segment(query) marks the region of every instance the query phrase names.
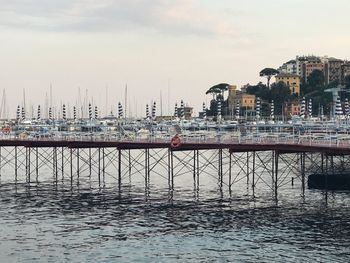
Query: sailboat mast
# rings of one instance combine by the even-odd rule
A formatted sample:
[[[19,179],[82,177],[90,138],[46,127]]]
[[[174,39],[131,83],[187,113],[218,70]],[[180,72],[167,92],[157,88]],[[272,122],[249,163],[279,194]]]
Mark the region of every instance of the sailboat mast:
[[[49,107],[53,108],[52,107],[53,105],[52,104],[52,85],[50,82],[50,103]]]
[[[23,104],[24,114],[26,111],[26,102],[25,93],[25,89],[23,89]]]
[[[160,116],[163,116],[163,112],[162,99],[162,90],[160,90]]]
[[[0,108],[0,119],[1,119],[3,115],[2,112],[3,114],[4,102],[4,89],[3,92]]]
[[[167,96],[168,94],[168,99],[167,104],[168,102],[168,108],[167,106],[168,110],[168,113],[166,114],[171,115],[170,110],[170,79],[168,79],[168,92]]]
[[[45,113],[44,111],[45,117],[45,118],[49,119],[48,112],[48,95],[46,91],[45,96],[45,100],[44,107]]]
[[[106,92],[105,96],[106,94],[105,101],[105,116],[109,115],[108,114],[108,87],[106,84]]]
[[[127,117],[127,85],[126,83],[125,90],[125,121]]]

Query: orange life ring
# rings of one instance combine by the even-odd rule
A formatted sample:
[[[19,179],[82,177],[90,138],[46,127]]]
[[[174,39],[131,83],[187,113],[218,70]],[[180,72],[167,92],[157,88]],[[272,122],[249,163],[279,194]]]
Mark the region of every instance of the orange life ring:
[[[181,144],[181,140],[178,134],[176,134],[171,140],[171,146],[172,148],[176,148],[180,146]]]
[[[9,127],[4,127],[2,130],[3,133],[5,134],[9,134],[11,132],[11,128]]]

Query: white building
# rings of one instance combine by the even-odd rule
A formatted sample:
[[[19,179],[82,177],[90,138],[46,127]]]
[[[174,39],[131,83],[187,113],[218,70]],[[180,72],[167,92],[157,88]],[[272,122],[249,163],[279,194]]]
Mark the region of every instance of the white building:
[[[285,63],[280,67],[279,66],[278,70],[280,73],[289,74],[297,74],[297,69],[296,60],[291,60]]]

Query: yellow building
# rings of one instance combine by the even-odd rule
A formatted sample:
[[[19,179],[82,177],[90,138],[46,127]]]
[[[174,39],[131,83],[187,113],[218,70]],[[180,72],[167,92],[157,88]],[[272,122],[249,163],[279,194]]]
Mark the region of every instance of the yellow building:
[[[228,96],[229,108],[231,114],[235,112],[236,111],[237,103],[238,101],[241,108],[248,108],[253,109],[255,106],[255,95],[253,95],[244,93],[243,94],[241,90],[237,90],[237,86],[233,85],[230,85],[228,90],[229,94]]]
[[[240,99],[240,106],[243,108],[249,108],[253,109],[255,106],[255,95],[247,94],[241,94]]]
[[[276,83],[281,82],[282,82],[288,86],[289,86],[291,93],[294,94],[300,95],[300,78],[298,75],[292,74],[288,74],[282,73],[284,74],[279,74],[275,76],[276,80]]]

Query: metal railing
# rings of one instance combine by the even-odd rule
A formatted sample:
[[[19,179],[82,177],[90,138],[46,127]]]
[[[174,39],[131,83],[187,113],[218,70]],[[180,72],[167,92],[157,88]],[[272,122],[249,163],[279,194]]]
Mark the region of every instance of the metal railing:
[[[262,132],[256,133],[249,133],[242,135],[238,132],[228,132],[224,133],[218,132],[197,133],[188,132],[181,135],[181,143],[214,144],[279,144],[298,145],[313,146],[350,148],[350,136],[339,134],[329,134],[327,133],[314,135],[313,133],[307,134],[277,133]],[[90,132],[76,132],[72,133],[68,132],[55,132],[51,134],[43,136],[33,136],[29,134],[16,134],[12,132],[7,134],[1,133],[0,136],[0,140],[37,141],[79,141],[86,142],[90,141],[99,142],[118,142],[163,143],[170,143],[174,134],[164,133],[158,133],[143,135],[137,134],[137,133],[123,134],[112,132],[108,133]]]

